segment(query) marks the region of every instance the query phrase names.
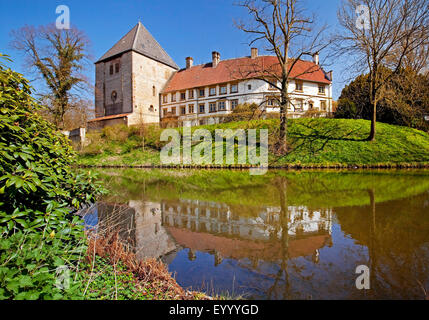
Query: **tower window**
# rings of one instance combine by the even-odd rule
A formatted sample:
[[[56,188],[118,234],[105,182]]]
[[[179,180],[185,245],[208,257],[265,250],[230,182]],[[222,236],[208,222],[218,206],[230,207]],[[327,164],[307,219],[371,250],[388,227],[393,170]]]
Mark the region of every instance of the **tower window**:
[[[112,91],[111,96],[112,103],[113,102],[115,102],[117,98],[117,92],[116,91]]]

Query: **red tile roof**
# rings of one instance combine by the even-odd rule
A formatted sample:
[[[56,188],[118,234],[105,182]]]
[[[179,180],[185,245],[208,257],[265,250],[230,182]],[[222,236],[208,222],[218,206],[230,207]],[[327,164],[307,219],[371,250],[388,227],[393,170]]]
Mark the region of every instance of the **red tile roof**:
[[[174,74],[163,91],[164,93],[218,84],[239,80],[254,78],[261,75],[261,70],[264,70],[263,76],[275,73],[280,74],[280,66],[276,56],[260,56],[253,59],[249,57],[238,58],[220,61],[217,67],[213,68],[211,63],[194,66],[188,69],[184,69],[180,70]],[[322,68],[310,61],[298,60],[292,70],[291,77],[297,79],[328,84],[331,83]]]
[[[92,119],[87,121],[88,122],[95,122],[99,121],[112,119],[121,118],[125,117],[129,115],[129,113],[125,114],[121,114],[106,116]]]

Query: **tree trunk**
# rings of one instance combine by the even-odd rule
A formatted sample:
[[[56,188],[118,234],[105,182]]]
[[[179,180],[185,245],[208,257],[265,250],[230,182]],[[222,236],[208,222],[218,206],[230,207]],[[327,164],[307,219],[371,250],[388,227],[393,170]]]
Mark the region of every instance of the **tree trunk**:
[[[373,111],[371,117],[371,129],[370,134],[368,138],[368,141],[375,141],[376,129],[376,112],[377,102],[374,98],[373,103]]]
[[[285,154],[287,151],[287,103],[288,99],[286,97],[284,92],[282,90],[281,96],[280,117],[280,126],[279,139],[277,149],[280,154]]]

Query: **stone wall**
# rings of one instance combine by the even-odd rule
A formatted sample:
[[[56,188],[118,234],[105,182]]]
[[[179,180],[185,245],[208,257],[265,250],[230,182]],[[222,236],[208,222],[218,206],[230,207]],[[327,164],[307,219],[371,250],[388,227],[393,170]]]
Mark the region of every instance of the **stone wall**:
[[[133,112],[128,118],[128,125],[137,125],[141,123],[159,123],[159,113],[160,107],[159,94],[167,83],[170,78],[176,70],[166,65],[146,57],[138,53],[132,52],[132,88]]]

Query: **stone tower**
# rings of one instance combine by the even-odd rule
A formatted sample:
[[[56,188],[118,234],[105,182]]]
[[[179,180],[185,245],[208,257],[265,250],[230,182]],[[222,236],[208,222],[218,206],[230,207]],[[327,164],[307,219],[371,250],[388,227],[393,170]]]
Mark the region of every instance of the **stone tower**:
[[[121,39],[96,62],[95,105],[96,118],[89,122],[90,127],[101,127],[121,123],[129,125],[137,125],[141,123],[159,123],[160,93],[174,72],[180,69],[177,65],[140,22]]]

